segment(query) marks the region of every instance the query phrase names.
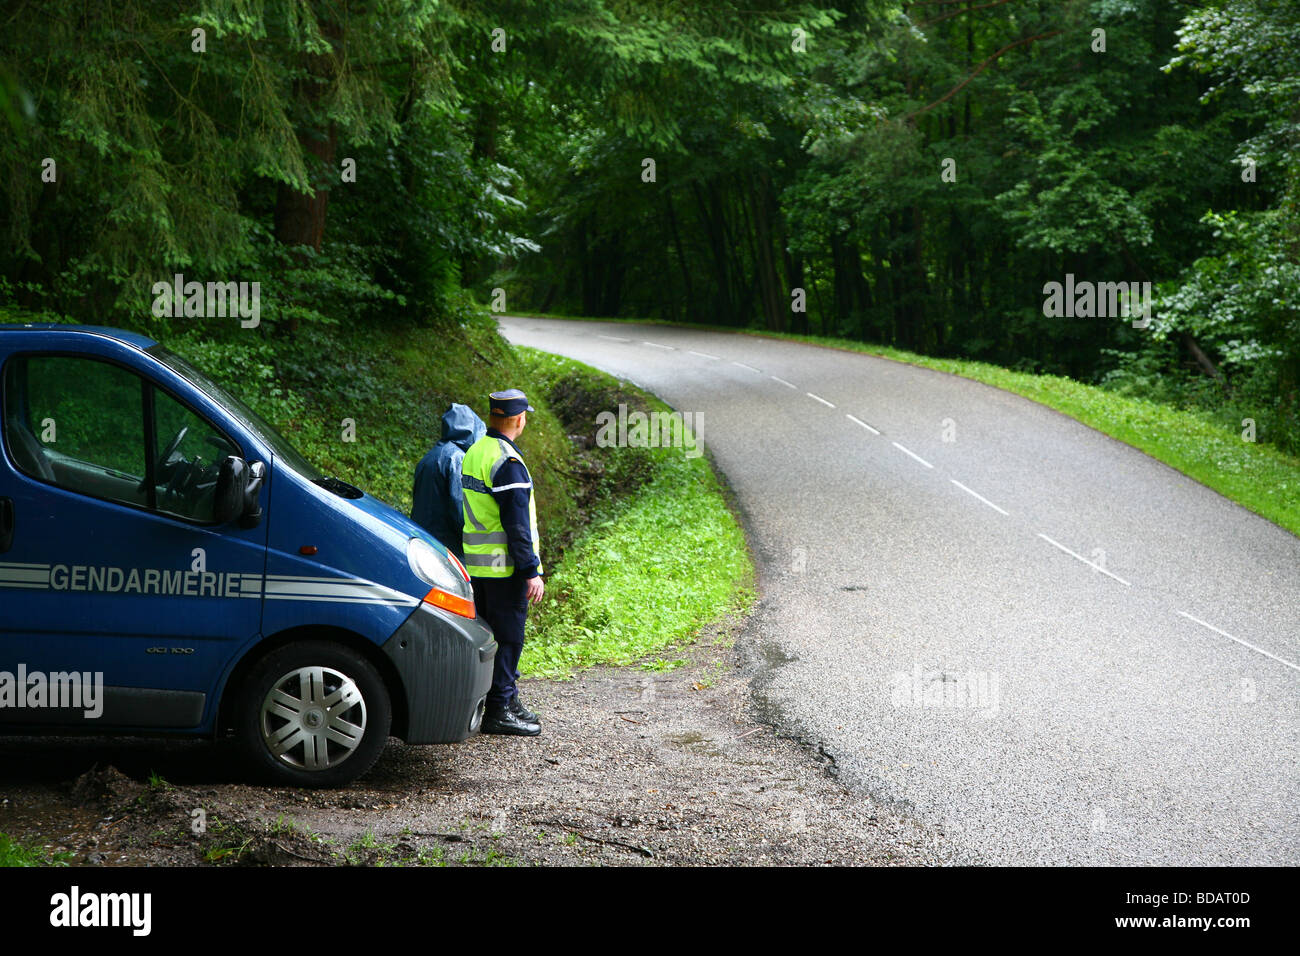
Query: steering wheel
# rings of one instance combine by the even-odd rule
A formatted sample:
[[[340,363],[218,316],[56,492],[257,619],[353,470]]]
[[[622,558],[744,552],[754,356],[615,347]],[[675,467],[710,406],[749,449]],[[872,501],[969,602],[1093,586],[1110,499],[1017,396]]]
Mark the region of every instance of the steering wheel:
[[[156,461],[154,469],[155,475],[159,473],[184,439],[188,431],[188,426],[183,426],[168,443],[165,449]],[[147,488],[148,480],[147,475],[141,482],[139,487],[142,491]]]
[[[173,437],[159,457],[155,465],[155,471],[161,470],[182,442],[188,431],[188,426],[183,426]]]
[[[177,466],[165,490],[165,495],[170,496],[176,494],[191,483],[194,474],[198,466],[196,462],[180,461]]]

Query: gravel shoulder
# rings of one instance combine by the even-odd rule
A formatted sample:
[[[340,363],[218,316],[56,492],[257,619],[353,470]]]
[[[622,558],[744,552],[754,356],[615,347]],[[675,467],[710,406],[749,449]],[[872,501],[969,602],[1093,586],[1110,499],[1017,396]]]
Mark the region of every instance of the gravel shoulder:
[[[815,747],[781,735],[765,720],[750,683],[766,664],[745,641],[745,621],[729,620],[662,658],[686,662],[670,670],[599,667],[565,681],[522,681],[522,696],[543,718],[543,735],[533,739],[480,736],[450,747],[408,747],[393,740],[371,772],[345,791],[299,791],[242,784],[241,767],[226,744],[141,740],[0,738],[0,832],[66,855],[70,865],[495,865],[929,865],[947,861],[944,835],[839,784],[833,762]]]

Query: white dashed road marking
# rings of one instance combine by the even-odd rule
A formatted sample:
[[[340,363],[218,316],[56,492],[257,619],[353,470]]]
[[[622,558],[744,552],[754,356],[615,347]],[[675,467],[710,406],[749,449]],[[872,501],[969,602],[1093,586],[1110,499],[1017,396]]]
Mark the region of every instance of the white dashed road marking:
[[[870,425],[850,414],[846,414],[847,418],[871,432],[876,435],[880,435],[881,433]]]
[[[926,467],[932,469],[934,466],[897,442],[891,442],[894,446]]]
[[[1219,635],[1273,660],[1293,670],[1300,672],[1300,666],[1233,635],[1184,611],[1177,611],[1179,615]],[[1036,535],[1061,551],[1127,587],[1132,587],[1131,583],[1096,563],[1091,561],[1039,531]],[[1007,511],[956,479],[949,479],[952,483],[965,492],[1004,516],[1010,516]],[[892,445],[927,468],[934,469],[933,465],[899,443],[893,440]],[[845,414],[848,419],[874,435],[882,435],[879,430],[851,414]],[[722,357],[692,349],[686,349],[691,354],[711,360],[720,361]],[[762,375],[761,369],[737,361],[730,361],[731,365]],[[642,344],[667,351],[677,350],[673,346],[643,340]],[[834,404],[811,392],[804,392],[807,396],[830,408],[836,408]],[[606,340],[625,343],[635,341],[629,338],[600,334],[597,336]],[[797,390],[797,385],[775,375],[769,375],[771,379],[789,388]],[[536,326],[536,331],[546,331],[545,326]],[[513,327],[505,326],[509,332]]]
[[[955,479],[950,479],[952,483],[987,505],[1005,516],[1009,515],[1006,511]]]
[[[1276,661],[1294,670],[1300,671],[1300,666],[1290,662],[1220,629],[1183,611],[1179,611],[1178,614],[1214,632]]]
[[[1061,550],[1098,571],[1118,581],[1125,586],[1131,587],[1130,583],[1097,564],[1085,558],[1040,532],[1038,536],[1051,544]]]

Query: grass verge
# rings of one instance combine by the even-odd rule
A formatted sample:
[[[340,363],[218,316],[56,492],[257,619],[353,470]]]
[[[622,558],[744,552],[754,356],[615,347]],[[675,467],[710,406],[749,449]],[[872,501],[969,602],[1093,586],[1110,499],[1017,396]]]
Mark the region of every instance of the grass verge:
[[[688,440],[683,447],[614,447],[601,450],[599,485],[587,523],[547,581],[547,597],[534,612],[520,667],[528,677],[567,677],[575,669],[598,664],[627,664],[690,640],[706,625],[750,605],[754,593],[753,570],[741,528],[727,504],[723,490],[706,456],[687,457]],[[536,350],[517,349],[553,407],[566,407],[568,425],[595,436],[595,410],[617,412],[617,398],[644,410],[670,412],[668,405],[628,384],[576,362]]]
[[[578,318],[589,321],[651,322],[690,328],[772,337],[852,351],[973,379],[1016,394],[1055,409],[1170,466],[1300,537],[1300,460],[1271,446],[1242,440],[1241,435],[1203,414],[1121,394],[1060,376],[1025,373],[975,361],[929,357],[894,348],[822,336],[637,319],[606,319],[525,313],[517,314],[542,318]]]

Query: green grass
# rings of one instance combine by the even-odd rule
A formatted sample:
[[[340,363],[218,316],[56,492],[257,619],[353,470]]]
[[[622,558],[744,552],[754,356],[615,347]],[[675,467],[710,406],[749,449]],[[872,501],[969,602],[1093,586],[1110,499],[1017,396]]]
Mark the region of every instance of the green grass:
[[[395,859],[400,859],[401,855],[396,841],[382,843],[369,828],[340,853],[333,855],[345,865],[354,866],[365,865],[367,861],[377,867],[387,866]]]
[[[673,645],[689,642],[702,627],[750,604],[753,594],[753,572],[742,530],[728,507],[721,487],[705,455],[688,459],[682,448],[607,448],[606,476],[612,487],[548,581],[546,597],[533,613],[520,668],[526,676],[566,677],[575,669],[598,664],[630,664]],[[596,390],[632,392],[632,387],[578,363],[539,351],[522,349],[534,378],[546,386],[577,382]],[[653,410],[667,410],[668,406],[642,393],[639,398]],[[633,476],[640,482],[630,494],[618,495],[618,487],[632,484]]]
[[[1300,460],[1272,446],[1242,440],[1241,433],[1212,420],[1208,413],[1200,413],[1128,396],[1060,376],[1025,373],[975,361],[929,357],[894,348],[829,337],[650,320],[549,316],[538,313],[515,313],[540,317],[579,318],[590,321],[648,321],[660,324],[780,338],[852,351],[973,379],[1022,396],[1063,413],[1111,437],[1133,446],[1293,533],[1300,536]]]
[[[48,854],[42,849],[25,845],[14,840],[4,833],[0,833],[0,867],[66,866],[74,857],[73,853],[59,852]]]
[[[661,658],[657,658],[652,660],[642,662],[640,666],[642,669],[655,672],[669,672],[687,664],[687,660],[683,658],[668,660]]]

